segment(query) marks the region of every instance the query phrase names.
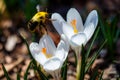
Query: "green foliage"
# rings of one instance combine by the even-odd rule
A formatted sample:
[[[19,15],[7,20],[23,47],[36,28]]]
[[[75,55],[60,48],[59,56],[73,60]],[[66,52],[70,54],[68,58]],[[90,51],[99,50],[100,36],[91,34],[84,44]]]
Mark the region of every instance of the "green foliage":
[[[46,6],[47,4],[47,0],[27,0],[24,7],[24,13],[26,17],[26,19],[27,21],[31,19],[32,17],[30,16],[33,16],[37,11],[36,6],[39,5],[41,6],[39,7],[43,7],[42,8]]]
[[[5,3],[8,11],[10,12],[14,12],[20,10],[18,9],[22,8],[22,6],[23,6],[25,1],[21,0],[4,0]]]
[[[120,30],[117,26],[119,20],[119,16],[118,13],[115,17],[114,15],[114,18],[106,20],[105,22],[100,14],[99,12],[99,21],[102,32],[105,40],[107,40],[106,47],[108,51],[110,57],[109,57],[113,62],[116,48],[115,46],[119,36],[120,36]]]
[[[28,72],[32,63],[32,60],[29,64],[27,69],[24,75],[24,80],[28,80],[27,79]]]
[[[96,58],[98,57],[99,53],[104,46],[106,44],[107,40],[105,40],[100,47],[99,50],[95,53],[94,54],[90,59],[89,62],[86,62],[87,66],[86,67],[86,71],[84,72],[87,72],[90,68]],[[87,58],[86,59],[87,61]]]
[[[102,71],[102,72],[99,76],[98,80],[104,80],[102,78],[104,71]]]
[[[17,80],[20,80],[20,76],[18,72],[17,75]]]
[[[93,39],[90,46],[89,46],[88,50],[86,54],[86,57],[85,58],[87,59],[89,55],[92,48],[93,44],[94,43],[96,38],[97,38],[100,28],[98,28],[97,31],[96,30],[94,37],[93,35]]]
[[[74,52],[75,64],[76,67],[78,62],[77,58],[77,54]]]
[[[32,60],[34,60],[34,58],[33,58],[29,48],[29,45],[27,41],[22,33],[20,33],[21,38],[23,39],[25,43],[28,50],[29,55]]]
[[[32,16],[37,12],[36,7],[39,3],[40,5],[40,1],[38,0],[27,0],[27,3],[26,1],[24,9],[24,13],[26,17],[26,19],[27,21],[31,19],[32,17],[30,16]]]
[[[2,68],[4,72],[4,74],[7,80],[11,80],[9,76],[7,71],[6,70],[6,69],[2,63]]]
[[[80,74],[77,80],[84,80],[85,72],[86,63],[84,62],[86,61],[85,54],[85,50],[83,46],[82,44],[82,47],[81,58],[81,62],[80,66],[81,64],[80,69],[80,73],[79,71]]]
[[[48,79],[45,75],[40,69],[40,65],[38,68],[37,64],[35,64],[33,63],[34,66],[36,71],[38,72],[39,76],[41,79],[42,80],[48,80]]]
[[[66,62],[65,60],[63,67],[62,65],[62,70],[61,77],[62,75],[62,80],[67,80],[67,62],[68,58],[67,57]]]

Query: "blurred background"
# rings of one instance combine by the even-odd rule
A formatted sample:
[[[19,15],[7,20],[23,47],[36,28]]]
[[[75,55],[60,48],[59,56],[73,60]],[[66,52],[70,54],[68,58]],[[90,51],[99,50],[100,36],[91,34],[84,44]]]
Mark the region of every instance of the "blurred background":
[[[21,33],[22,32],[26,38],[28,42],[32,41],[32,33],[30,33],[27,27],[27,24],[28,22],[33,16],[37,11],[36,6],[38,5],[42,8],[39,10],[44,11],[46,11],[51,14],[55,12],[56,12],[60,13],[66,20],[66,14],[68,10],[72,7],[76,8],[79,12],[82,17],[84,23],[85,20],[89,12],[93,10],[94,9],[98,10],[98,14],[99,12],[105,24],[106,22],[111,25],[110,23],[114,20],[113,19],[117,20],[115,23],[115,28],[114,32],[116,32],[117,37],[115,41],[113,41],[114,43],[112,50],[114,54],[107,54],[105,53],[109,53],[109,46],[107,46],[108,50],[108,52],[106,48],[101,51],[101,55],[100,58],[103,58],[104,56],[104,61],[106,57],[115,55],[116,65],[110,64],[106,67],[108,71],[109,72],[110,72],[109,67],[111,70],[111,65],[113,70],[113,67],[116,75],[107,75],[108,73],[106,72],[106,76],[105,74],[104,78],[113,78],[120,75],[120,63],[119,59],[120,53],[120,34],[119,36],[120,28],[120,21],[119,17],[120,13],[120,0],[0,0],[0,63],[3,63],[5,66],[10,75],[13,80],[16,80],[16,73],[20,71],[21,80],[22,78],[26,69],[30,61],[30,58],[28,54],[28,51],[24,42],[19,33]],[[30,70],[30,75],[28,79],[31,80],[36,80],[37,78],[33,70]],[[0,80],[6,80],[4,76],[4,74],[0,64]],[[104,40],[102,36],[103,35],[101,30],[101,32],[99,40]],[[97,44],[100,42],[96,42],[96,43],[94,46],[93,50],[97,48]],[[96,61],[95,66],[103,61],[99,60],[101,61]],[[68,80],[74,80],[72,76],[72,78]],[[100,27],[100,22],[99,25]]]

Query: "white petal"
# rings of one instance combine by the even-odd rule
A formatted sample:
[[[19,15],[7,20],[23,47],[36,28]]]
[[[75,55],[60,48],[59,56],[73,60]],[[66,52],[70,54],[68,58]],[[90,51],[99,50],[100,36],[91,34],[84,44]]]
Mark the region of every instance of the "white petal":
[[[47,53],[54,54],[56,50],[56,47],[53,41],[49,35],[44,35],[40,40],[39,45],[43,47],[41,48],[46,48],[47,49]]]
[[[68,48],[69,45],[67,44],[62,40],[61,40],[57,47],[56,54],[54,55],[60,59],[60,60],[64,62],[64,61],[66,58],[68,54],[69,49]]]
[[[61,68],[62,64],[60,60],[61,59],[59,59],[55,57],[52,58],[47,61],[46,62],[43,66],[43,68],[44,68],[46,72],[51,72],[57,70]]]
[[[92,23],[95,29],[98,23],[98,15],[96,10],[94,10],[90,12],[88,16],[84,25],[85,29],[87,26],[88,28],[91,23]]]
[[[62,27],[62,22],[66,22],[65,21],[60,14],[56,13],[53,13],[51,17],[51,19],[53,19],[52,23],[55,28],[60,35],[63,34]]]
[[[38,43],[34,42],[32,42],[29,47],[31,52],[34,53],[39,53],[40,50],[39,45]]]
[[[78,46],[82,46],[82,43],[84,46],[87,40],[86,35],[83,33],[79,33],[77,34],[73,36],[72,35],[71,41],[70,41],[72,46],[77,47]]]
[[[87,41],[89,41],[89,40],[92,36],[95,30],[93,23],[89,23],[89,26],[86,27],[84,31],[84,33],[85,33],[87,37]]]
[[[63,22],[63,26],[62,29],[63,27],[63,32],[66,36],[69,40],[74,34],[74,32],[72,26],[68,25],[70,24],[64,23]]]
[[[76,26],[78,30],[79,31],[83,31],[83,27],[84,29],[82,19],[79,13],[75,8],[71,8],[68,12],[67,15],[67,21],[70,25],[71,21],[75,19],[77,22],[76,21]]]
[[[61,40],[63,40],[66,46],[66,51],[70,51],[69,50],[70,47],[69,42],[67,38],[63,33],[61,36]]]
[[[65,52],[63,49],[59,49],[61,50],[57,50],[55,54],[55,57],[59,58],[62,62],[63,61],[66,59]]]
[[[33,43],[30,44],[29,48],[32,55],[34,59],[40,63],[42,66],[46,61],[47,60],[46,57],[40,52],[41,48],[40,50],[38,43],[33,42]]]

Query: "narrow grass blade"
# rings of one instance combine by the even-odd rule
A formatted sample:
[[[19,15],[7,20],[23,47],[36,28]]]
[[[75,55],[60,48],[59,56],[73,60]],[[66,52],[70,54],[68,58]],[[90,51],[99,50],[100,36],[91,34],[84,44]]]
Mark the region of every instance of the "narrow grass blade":
[[[31,61],[28,66],[26,71],[24,75],[24,80],[27,80],[28,72],[30,68],[32,61]]]
[[[49,80],[42,72],[42,71],[37,68],[37,72],[38,72],[41,79],[42,80]]]
[[[115,43],[117,41],[120,35],[120,30],[119,28],[116,32],[114,40]]]
[[[40,66],[38,67],[36,66],[38,65],[33,63],[34,69],[38,72],[39,76],[41,79],[42,80],[50,80],[43,74],[45,73],[42,73]]]
[[[93,74],[92,75],[90,80],[98,80],[99,72],[98,74],[98,69],[95,69]]]
[[[75,64],[76,67],[78,62],[78,61],[76,53],[74,52]]]
[[[94,42],[99,32],[100,28],[97,28],[97,32],[96,30],[94,37],[93,35],[93,39],[88,50],[86,54],[86,61],[88,57],[92,48]]]
[[[116,33],[117,25],[117,24],[119,20],[119,15],[116,15],[113,19],[111,23],[112,33],[113,38],[114,37]]]
[[[29,45],[27,41],[22,34],[22,32],[20,35],[21,37],[24,41],[28,50],[28,52],[30,56],[31,59],[35,59],[32,57],[31,51],[30,53]]]
[[[20,35],[21,37],[24,41],[28,50],[29,55],[32,60],[33,60],[33,64],[36,65],[37,65],[35,60],[32,55],[29,48],[29,45],[27,41],[21,33]]]
[[[11,80],[9,76],[7,71],[6,70],[6,69],[2,63],[2,68],[4,72],[4,74],[7,80]]]
[[[103,80],[102,77],[104,72],[103,70],[98,79],[99,80]]]
[[[20,80],[20,76],[18,71],[17,76],[17,80]]]
[[[104,38],[106,38],[106,34],[105,23],[104,23],[102,18],[100,12],[98,12],[99,20],[98,19],[99,23],[99,24],[101,28]]]
[[[62,68],[62,72],[61,75],[62,73],[61,77],[62,75],[62,80],[67,80],[67,58]]]
[[[89,61],[87,64],[85,71],[86,73],[88,71],[96,58],[98,57],[99,53],[104,46],[107,41],[106,39],[102,44],[99,49],[93,56]]]

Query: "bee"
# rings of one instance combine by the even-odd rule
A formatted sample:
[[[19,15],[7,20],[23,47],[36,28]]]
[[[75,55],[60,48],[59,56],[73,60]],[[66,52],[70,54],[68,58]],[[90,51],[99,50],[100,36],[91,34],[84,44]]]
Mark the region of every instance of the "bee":
[[[47,29],[46,30],[46,25],[45,25],[47,20],[48,21],[49,21],[48,14],[47,12],[37,12],[28,23],[28,28],[31,32],[35,32],[38,28],[39,30],[41,35],[44,35],[42,34],[46,33]]]
[[[37,12],[28,23],[28,28],[30,31],[31,32],[35,32],[40,34],[36,36],[39,36],[40,38],[45,34],[47,34],[51,36],[55,43],[56,44],[58,44],[60,37],[56,30],[55,29],[52,24],[52,21],[57,21],[53,19],[50,19],[48,16],[50,15],[46,12]]]

